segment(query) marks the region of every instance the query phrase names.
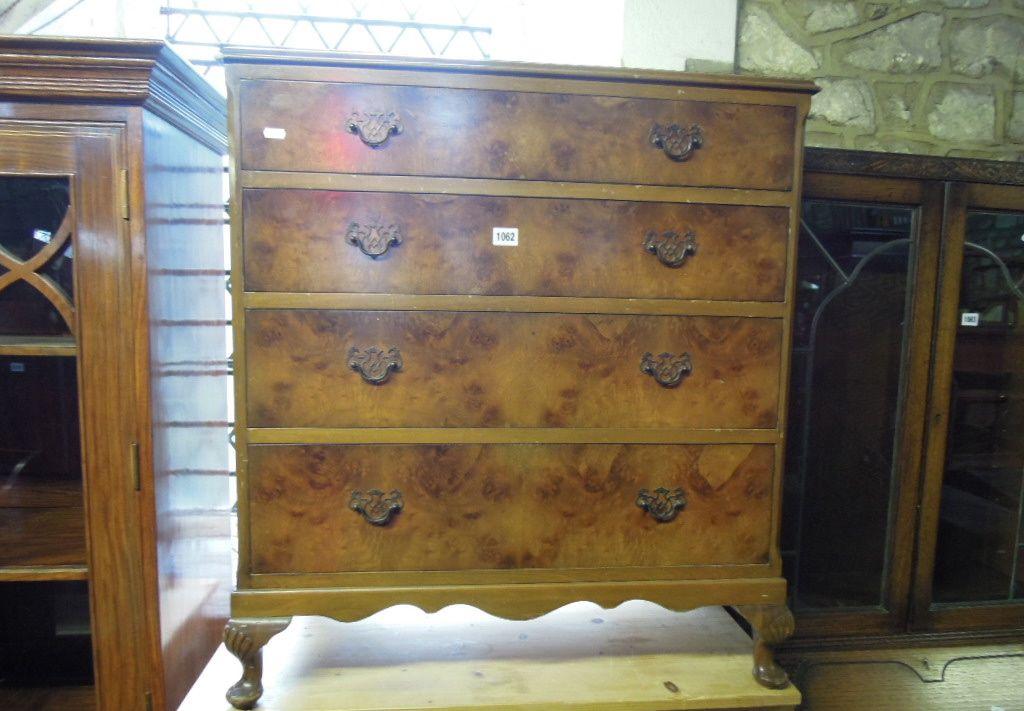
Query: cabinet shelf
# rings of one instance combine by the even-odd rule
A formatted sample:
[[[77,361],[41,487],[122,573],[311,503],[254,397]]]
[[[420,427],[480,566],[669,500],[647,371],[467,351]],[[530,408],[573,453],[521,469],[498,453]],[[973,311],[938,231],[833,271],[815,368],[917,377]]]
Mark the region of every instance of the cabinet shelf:
[[[81,505],[49,508],[0,508],[0,579],[13,580],[84,579],[87,561],[85,532],[84,511]]]
[[[77,344],[72,336],[16,336],[0,335],[0,356],[58,356],[65,357],[77,355]]]
[[[88,580],[88,566],[81,565],[42,566],[31,565],[27,566],[0,566],[0,583],[7,582],[45,582],[68,581],[83,581]]]
[[[9,709],[32,709],[36,711],[63,711],[68,708],[78,711],[93,711],[96,707],[95,688],[90,685],[48,688],[26,687],[0,687],[0,708]]]
[[[54,479],[35,481],[24,477],[17,485],[0,488],[0,508],[69,508],[82,507],[83,503],[82,481],[71,479]]]

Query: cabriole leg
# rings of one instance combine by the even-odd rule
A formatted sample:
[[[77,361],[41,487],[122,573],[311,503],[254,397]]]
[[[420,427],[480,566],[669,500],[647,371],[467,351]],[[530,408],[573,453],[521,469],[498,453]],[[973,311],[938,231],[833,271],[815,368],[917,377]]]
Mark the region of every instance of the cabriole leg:
[[[774,659],[774,648],[790,637],[794,633],[795,622],[792,614],[786,605],[740,605],[733,608],[745,618],[752,628],[754,645],[753,655],[754,659],[753,675],[758,682],[767,688],[778,689],[787,687],[790,683],[787,673]]]
[[[226,698],[234,708],[242,710],[252,709],[263,694],[262,677],[262,649],[272,637],[285,629],[291,621],[291,617],[283,618],[230,619],[224,630],[224,642],[226,647],[241,663],[243,667],[242,677],[227,691]]]

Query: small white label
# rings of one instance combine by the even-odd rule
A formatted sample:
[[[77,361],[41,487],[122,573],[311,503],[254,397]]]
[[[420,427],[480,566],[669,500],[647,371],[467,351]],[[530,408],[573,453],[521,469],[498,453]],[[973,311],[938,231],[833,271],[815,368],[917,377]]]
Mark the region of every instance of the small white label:
[[[282,128],[272,127],[265,127],[263,130],[263,134],[266,139],[283,140],[286,138],[286,130]]]
[[[980,314],[976,312],[966,312],[961,314],[960,325],[968,327],[977,327],[980,323]]]
[[[519,245],[519,233],[518,228],[508,227],[494,227],[492,237],[492,244],[496,246],[509,246],[514,247]]]
[[[24,363],[20,362],[11,362],[9,365],[10,372],[15,373],[24,373],[26,369]]]
[[[40,242],[46,244],[50,243],[52,237],[52,233],[48,231],[40,229],[35,229],[33,232],[33,238]]]

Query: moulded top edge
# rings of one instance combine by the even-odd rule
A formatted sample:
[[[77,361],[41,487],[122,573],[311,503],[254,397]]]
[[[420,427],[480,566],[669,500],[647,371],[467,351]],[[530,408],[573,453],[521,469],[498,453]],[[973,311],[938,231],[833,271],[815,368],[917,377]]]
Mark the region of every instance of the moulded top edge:
[[[523,76],[572,80],[594,80],[645,83],[679,84],[707,87],[748,89],[812,94],[819,90],[812,81],[751,76],[736,74],[705,74],[680,71],[653,70],[612,67],[557,65],[522,62],[502,62],[486,60],[456,60],[406,57],[310,50],[246,47],[225,47],[221,53],[225,64],[295,65],[474,74]]]

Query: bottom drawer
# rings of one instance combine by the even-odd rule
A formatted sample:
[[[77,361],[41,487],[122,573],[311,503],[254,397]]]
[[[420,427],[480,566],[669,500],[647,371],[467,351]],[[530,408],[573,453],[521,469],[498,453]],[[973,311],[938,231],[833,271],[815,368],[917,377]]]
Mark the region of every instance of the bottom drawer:
[[[249,447],[248,470],[252,573],[317,573],[380,571],[619,567],[766,563],[769,555],[774,450],[772,445],[489,444],[485,445],[258,445]],[[641,507],[641,490],[648,491],[647,510]]]

